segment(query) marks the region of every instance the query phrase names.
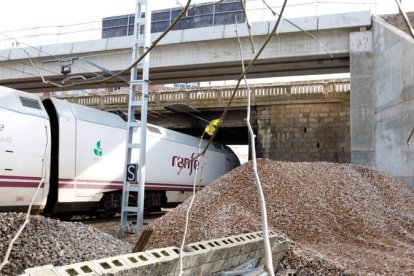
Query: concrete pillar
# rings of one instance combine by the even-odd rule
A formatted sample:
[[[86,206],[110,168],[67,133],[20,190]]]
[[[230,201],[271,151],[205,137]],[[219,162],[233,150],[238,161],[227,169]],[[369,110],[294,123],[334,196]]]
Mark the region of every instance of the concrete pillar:
[[[365,31],[363,32],[356,32],[350,33],[350,60],[351,82],[350,126],[351,136],[351,163],[358,164],[374,167],[374,131],[373,84],[373,58],[372,35],[372,31]]]
[[[414,126],[414,39],[401,31],[380,19],[373,19],[374,82],[374,103],[375,116],[374,120],[375,134],[375,164],[376,168],[399,178],[414,187],[414,139],[410,144],[406,143]]]

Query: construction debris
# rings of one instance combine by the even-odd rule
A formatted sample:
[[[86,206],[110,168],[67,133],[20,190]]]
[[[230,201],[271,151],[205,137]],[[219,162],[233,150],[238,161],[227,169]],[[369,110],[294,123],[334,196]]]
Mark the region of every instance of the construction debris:
[[[259,171],[266,199],[270,227],[273,231],[285,234],[295,243],[282,262],[283,269],[294,269],[304,274],[311,273],[334,274],[372,273],[400,275],[414,273],[414,194],[414,190],[398,180],[383,173],[359,166],[346,164],[336,164],[323,162],[307,163],[280,162],[258,159]],[[247,163],[219,179],[198,193],[192,211],[187,239],[188,243],[260,230],[260,216],[257,193],[253,181],[251,164]],[[171,246],[179,246],[183,235],[185,212],[190,201],[187,201],[145,228],[154,230],[145,249]],[[134,243],[134,237],[130,237],[130,242]]]
[[[118,240],[113,237],[94,228],[81,223],[71,222],[64,222],[39,216],[32,216],[29,223],[15,243],[10,258],[10,264],[1,271],[0,275],[17,275],[23,272],[27,268],[50,264],[59,266],[77,262],[102,258],[131,252],[132,247],[128,244]],[[20,213],[0,213],[0,259],[2,260],[7,249],[9,243],[13,236],[24,220],[26,214]]]

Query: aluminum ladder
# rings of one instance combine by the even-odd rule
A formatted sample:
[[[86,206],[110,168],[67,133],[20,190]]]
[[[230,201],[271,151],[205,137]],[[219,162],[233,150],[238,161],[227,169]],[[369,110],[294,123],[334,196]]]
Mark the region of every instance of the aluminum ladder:
[[[143,227],[144,200],[145,186],[146,143],[148,101],[149,71],[149,54],[131,70],[128,109],[127,134],[126,141],[125,169],[122,198],[121,220],[119,226],[119,231],[123,233],[126,229],[134,231]],[[132,54],[132,62],[136,61],[140,55],[150,47],[151,39],[151,10],[148,4],[149,0],[136,0],[136,9],[134,25],[134,42]],[[133,183],[127,180],[127,165],[132,163],[132,152],[139,149],[139,154],[138,171],[136,172],[138,183]],[[129,197],[133,193],[137,194],[137,202],[131,207]],[[135,110],[141,108],[141,121],[135,120]],[[134,214],[135,224],[128,224],[128,214]],[[141,80],[137,80],[138,67],[142,68],[142,76]],[[135,133],[137,133],[140,128],[139,143],[134,143],[138,138],[133,139]],[[137,89],[141,86],[141,98],[137,97]]]

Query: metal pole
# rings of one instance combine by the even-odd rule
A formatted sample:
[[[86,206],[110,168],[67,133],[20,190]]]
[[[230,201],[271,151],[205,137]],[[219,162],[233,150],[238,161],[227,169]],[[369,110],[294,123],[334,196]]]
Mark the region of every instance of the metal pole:
[[[126,166],[131,160],[131,150],[128,145],[132,139],[133,135],[133,131],[130,129],[129,124],[130,122],[134,122],[135,118],[135,109],[131,104],[135,99],[136,92],[137,66],[135,66],[131,69],[130,82],[129,100],[128,109],[128,113],[127,136],[126,142],[125,167],[125,171],[124,175],[126,176]],[[139,30],[138,26],[139,22],[138,18],[141,13],[141,6],[138,0],[136,2],[135,20],[134,25],[134,37],[132,55],[132,61],[136,60],[138,56],[139,44],[138,40],[139,36]],[[123,231],[123,227],[127,224],[128,216],[128,212],[124,211],[124,206],[129,206],[129,186],[126,180],[124,180],[122,200],[123,208],[121,213],[121,217],[120,230]]]
[[[142,228],[144,224],[144,204],[145,182],[146,160],[146,148],[147,122],[149,82],[149,65],[150,54],[147,54],[143,61],[142,76],[143,83],[142,84],[142,93],[141,120],[140,143],[141,144],[139,165],[139,172],[138,213],[137,224],[138,228]],[[144,41],[144,52],[150,47],[151,39],[151,13],[150,0],[146,0],[145,18]]]

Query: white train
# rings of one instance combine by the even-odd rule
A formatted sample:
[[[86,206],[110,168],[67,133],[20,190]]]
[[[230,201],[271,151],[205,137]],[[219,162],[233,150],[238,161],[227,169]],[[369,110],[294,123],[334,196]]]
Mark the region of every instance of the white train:
[[[52,98],[48,98],[42,102],[38,96],[0,86],[0,211],[25,211],[43,175],[46,179],[34,201],[33,209],[40,211],[47,215],[69,217],[76,213],[83,213],[110,216],[119,211],[125,164],[126,122],[118,115]],[[149,124],[147,144],[146,191],[146,211],[158,209],[167,202],[167,192],[183,193],[191,190],[195,175],[194,168],[198,165],[193,162],[185,166],[178,175],[178,171],[186,159],[191,159],[198,151],[199,139]],[[239,160],[230,148],[220,145],[212,145],[205,156],[206,165],[202,174],[201,185],[206,185],[239,165]],[[133,150],[133,161],[138,164],[139,150]],[[135,128],[134,143],[139,143],[139,128]]]

